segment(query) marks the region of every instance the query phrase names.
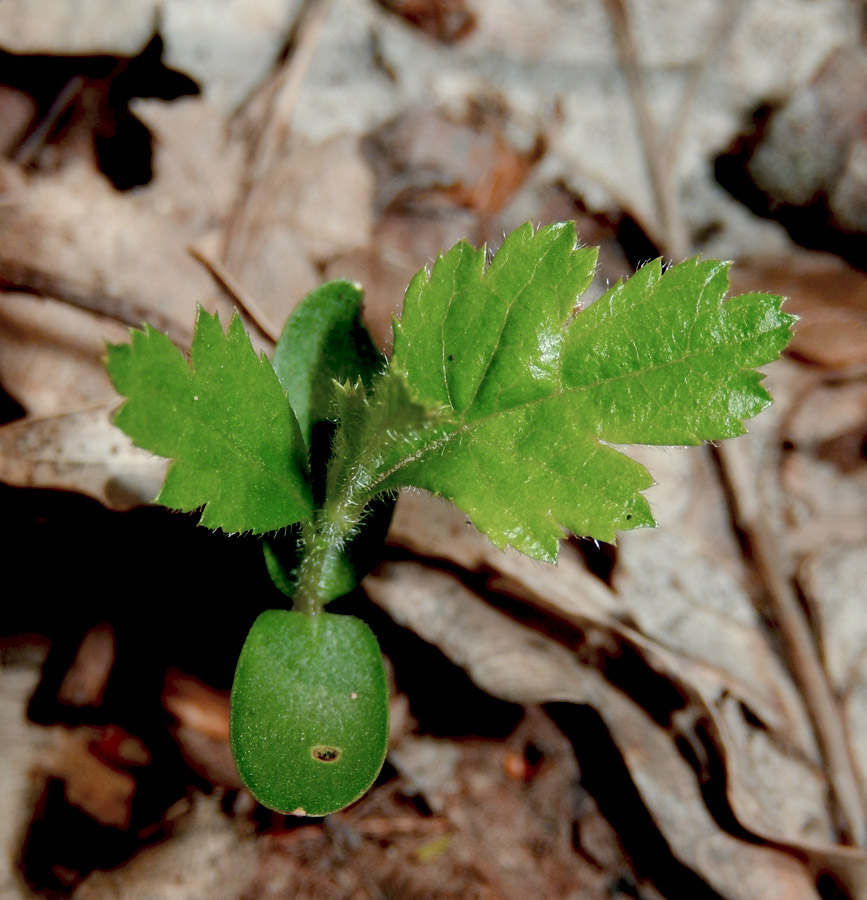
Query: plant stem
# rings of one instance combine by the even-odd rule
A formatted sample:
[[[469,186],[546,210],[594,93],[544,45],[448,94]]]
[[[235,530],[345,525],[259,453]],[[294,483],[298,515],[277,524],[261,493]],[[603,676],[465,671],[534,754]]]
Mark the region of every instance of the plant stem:
[[[311,615],[318,615],[328,601],[334,598],[328,588],[333,584],[335,568],[339,565],[341,554],[346,544],[359,528],[365,506],[369,498],[357,499],[351,489],[345,489],[335,502],[325,504],[317,516],[315,522],[303,524],[301,537],[302,557],[297,571],[293,605],[295,610]]]

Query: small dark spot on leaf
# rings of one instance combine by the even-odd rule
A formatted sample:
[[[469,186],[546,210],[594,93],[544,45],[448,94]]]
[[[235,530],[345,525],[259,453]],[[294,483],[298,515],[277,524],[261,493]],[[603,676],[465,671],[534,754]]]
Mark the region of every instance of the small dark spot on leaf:
[[[453,354],[449,354],[448,358],[449,362],[454,361],[454,356]]]
[[[316,746],[311,749],[311,754],[315,760],[328,763],[335,762],[339,757],[341,752],[339,748],[323,746]]]
[[[626,516],[626,520],[628,521],[632,519],[632,514],[627,514]]]

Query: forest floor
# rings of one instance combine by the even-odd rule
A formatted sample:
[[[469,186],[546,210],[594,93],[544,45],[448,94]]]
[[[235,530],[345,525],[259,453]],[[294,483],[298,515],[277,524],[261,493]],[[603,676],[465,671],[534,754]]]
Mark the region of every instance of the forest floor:
[[[864,6],[851,0],[752,2],[493,0],[276,0],[215,4],[176,0],[4,1],[0,27],[0,491],[5,590],[0,625],[0,899],[253,900],[260,898],[563,898],[567,900],[863,900],[867,895],[867,99]],[[576,221],[582,242],[601,247],[596,293],[654,257],[732,259],[732,292],[778,292],[800,319],[787,355],[767,369],[774,405],[748,424],[750,434],[714,447],[628,449],[658,481],[647,493],[660,528],[623,533],[616,546],[566,539],[557,568],[494,549],[455,508],[421,493],[401,496],[383,561],[344,606],[370,623],[386,656],[392,700],[388,762],[372,790],[354,806],[321,820],[273,815],[240,786],[228,747],[228,689],[245,631],[260,610],[283,603],[266,574],[258,539],[206,532],[192,518],[151,506],[166,464],[134,448],[110,422],[119,401],[103,369],[104,346],[146,321],[188,347],[197,303],[227,319],[239,308],[256,347],[269,354],[293,305],[326,278],[350,278],[365,286],[365,324],[385,351],[410,277],[462,237],[494,251],[506,233],[525,222]]]

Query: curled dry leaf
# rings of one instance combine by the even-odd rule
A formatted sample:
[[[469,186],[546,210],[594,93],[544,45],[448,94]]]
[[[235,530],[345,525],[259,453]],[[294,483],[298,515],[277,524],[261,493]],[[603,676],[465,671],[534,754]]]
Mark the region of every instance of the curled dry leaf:
[[[718,761],[709,771],[726,772],[726,782],[717,786],[743,825],[753,833],[807,855],[816,867],[830,866],[858,892],[867,884],[867,858],[858,851],[838,847],[826,802],[826,784],[810,726],[800,699],[743,587],[737,582],[745,574],[725,553],[708,556],[707,544],[694,520],[685,519],[690,535],[671,535],[665,530],[620,536],[616,593],[600,582],[564,547],[557,570],[511,554],[496,553],[449,505],[417,493],[400,497],[390,538],[429,557],[448,558],[466,569],[489,573],[491,585],[541,608],[581,629],[580,657],[599,661],[626,653],[675,686],[678,695],[688,697],[691,714],[677,714],[685,738]],[[452,650],[442,643],[446,638],[433,627],[465,633],[477,625],[461,620],[459,613],[435,614],[444,598],[441,584],[429,606],[416,596],[396,613],[392,602],[387,610],[441,648],[485,689],[516,702],[528,702],[519,694],[540,663],[528,659],[524,671],[516,658],[505,673],[491,676],[487,667],[511,652],[484,633]],[[582,668],[584,701],[603,711],[610,702],[603,689],[612,689],[601,674]],[[563,673],[576,663],[568,653],[538,681],[554,696]],[[648,601],[661,618],[658,628],[653,616],[639,607]],[[669,516],[664,503],[653,507],[663,520]],[[618,685],[640,695],[639,682]],[[426,609],[440,621],[438,626],[424,618]],[[455,581],[448,590],[461,596],[462,591]],[[380,600],[375,579],[371,594]],[[538,633],[527,638],[535,647]],[[646,567],[648,584],[642,587]]]
[[[643,709],[605,679],[596,666],[583,664],[564,645],[520,625],[484,603],[453,577],[412,563],[390,563],[367,581],[369,595],[402,625],[409,627],[463,668],[478,685],[495,696],[525,704],[558,701],[590,704],[600,712],[627,764],[643,800],[677,859],[727,898],[766,900],[818,897],[811,874],[793,855],[774,848],[736,839],[720,828],[707,810],[695,774],[677,748],[673,735],[653,721]]]
[[[9,484],[25,487],[42,487],[72,490],[94,497],[109,508],[122,510],[150,502],[156,495],[165,477],[167,462],[135,447],[111,424],[110,417],[117,404],[112,403],[85,410],[43,418],[26,418],[0,427],[0,479]]]
[[[102,362],[106,340],[124,340],[127,332],[122,325],[58,301],[10,293],[0,295],[0,380],[7,391],[26,409],[27,417],[0,427],[0,479],[11,485],[73,490],[93,497],[112,509],[125,509],[153,500],[165,475],[165,462],[134,447],[109,421],[117,404]]]
[[[0,283],[38,294],[53,297],[132,326],[146,320],[159,330],[167,331],[182,345],[189,345],[197,303],[212,311],[221,310],[226,322],[233,306],[186,249],[195,235],[150,208],[114,191],[103,176],[83,166],[73,166],[56,174],[25,182],[17,171],[6,166],[0,169],[0,182],[6,189],[5,203],[0,207]]]
[[[867,542],[844,544],[832,544],[812,554],[802,566],[799,582],[817,614],[823,659],[841,708],[858,772],[863,782],[867,784],[867,620],[864,615],[867,599]]]

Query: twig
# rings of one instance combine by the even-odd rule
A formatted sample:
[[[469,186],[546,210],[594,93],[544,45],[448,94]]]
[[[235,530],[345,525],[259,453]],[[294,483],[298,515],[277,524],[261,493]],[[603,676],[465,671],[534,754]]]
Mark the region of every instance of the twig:
[[[829,683],[805,613],[800,603],[784,558],[780,528],[759,495],[755,477],[739,462],[737,448],[725,443],[714,450],[730,499],[737,524],[749,543],[758,576],[766,594],[769,610],[781,637],[790,670],[799,688],[809,715],[828,777],[832,803],[843,840],[862,848],[867,840],[867,813],[836,698]]]
[[[678,104],[675,118],[662,148],[663,158],[676,159],[677,148],[683,144],[685,135],[692,118],[694,104],[710,74],[719,62],[730,41],[742,14],[750,0],[729,0],[729,2],[719,5],[717,21],[708,42],[706,52],[701,54],[699,63],[694,67],[684,92]]]
[[[74,76],[64,86],[39,124],[14,154],[13,161],[23,167],[31,164],[44,143],[47,136],[52,128],[74,99],[81,91],[84,81],[81,76]]]
[[[262,336],[274,343],[278,341],[280,334],[280,329],[270,319],[265,311],[249,296],[244,291],[223,266],[208,257],[201,251],[191,245],[187,250],[191,257],[201,264],[222,290],[227,294],[234,304],[245,312],[250,320],[257,328]]]
[[[659,225],[665,241],[665,252],[670,258],[681,259],[687,255],[689,244],[684,223],[680,211],[675,182],[675,158],[674,154],[664,155],[658,133],[652,116],[638,65],[636,48],[629,20],[629,15],[623,0],[605,0],[605,6],[612,24],[624,73],[626,77],[637,119],[643,147],[645,162],[658,215]]]

